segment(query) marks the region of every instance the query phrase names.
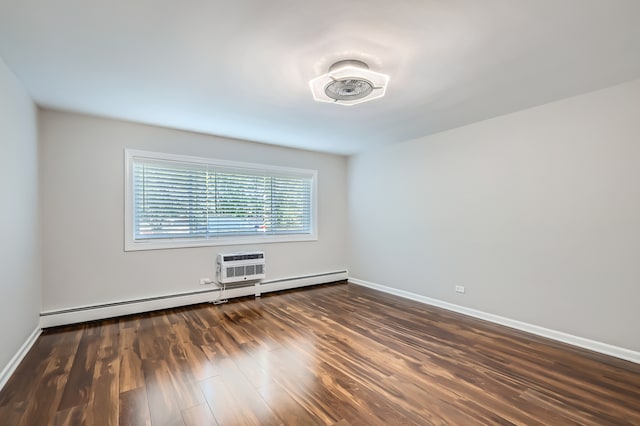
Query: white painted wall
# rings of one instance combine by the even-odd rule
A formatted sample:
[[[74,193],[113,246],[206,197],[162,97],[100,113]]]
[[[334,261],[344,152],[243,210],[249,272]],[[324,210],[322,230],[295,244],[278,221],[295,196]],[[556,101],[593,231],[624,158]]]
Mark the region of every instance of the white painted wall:
[[[278,147],[69,113],[44,110],[40,113],[41,157],[43,185],[44,261],[43,311],[207,289],[199,284],[199,277],[215,277],[215,261],[217,253],[258,248],[265,250],[267,261],[267,280],[342,270],[346,269],[347,171],[347,157]],[[191,248],[127,252],[123,250],[123,224],[124,148],[145,150],[319,170],[318,241],[244,246]]]
[[[366,153],[349,159],[349,180],[350,276],[359,279],[636,351],[640,349],[640,80],[625,84]],[[454,293],[454,285],[466,286],[466,294]]]
[[[0,193],[2,197],[2,206],[0,210],[0,270],[2,274],[0,280],[0,371],[5,367],[37,327],[41,305],[41,241],[40,236],[37,119],[36,107],[19,82],[0,58]]]

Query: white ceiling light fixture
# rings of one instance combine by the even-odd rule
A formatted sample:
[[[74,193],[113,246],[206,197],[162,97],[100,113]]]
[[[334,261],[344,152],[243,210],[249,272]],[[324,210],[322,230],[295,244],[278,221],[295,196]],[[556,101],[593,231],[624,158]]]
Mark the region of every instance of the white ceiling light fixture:
[[[328,73],[312,79],[309,83],[313,96],[316,101],[333,103],[343,105],[353,105],[382,97],[385,95],[387,84],[388,86],[389,76],[378,72],[371,71],[366,63],[356,60],[344,60],[335,63],[329,69]]]

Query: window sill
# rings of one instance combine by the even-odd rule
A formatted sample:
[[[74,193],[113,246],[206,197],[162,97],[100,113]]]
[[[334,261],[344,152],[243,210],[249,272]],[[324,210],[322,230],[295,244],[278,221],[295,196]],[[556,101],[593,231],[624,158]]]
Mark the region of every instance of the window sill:
[[[317,234],[305,234],[303,235],[276,235],[254,236],[232,237],[219,237],[195,239],[165,239],[136,241],[129,239],[125,239],[124,252],[132,251],[153,250],[172,249],[198,247],[219,246],[229,246],[255,244],[280,243],[293,242],[318,241]]]

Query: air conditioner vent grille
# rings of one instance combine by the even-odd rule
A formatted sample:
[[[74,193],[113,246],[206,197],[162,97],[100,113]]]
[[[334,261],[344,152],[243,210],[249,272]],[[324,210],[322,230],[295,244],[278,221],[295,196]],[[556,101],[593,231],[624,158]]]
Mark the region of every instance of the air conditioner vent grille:
[[[238,261],[247,260],[251,260],[264,259],[264,253],[260,252],[261,253],[257,253],[237,254],[223,255],[223,260],[226,262]]]

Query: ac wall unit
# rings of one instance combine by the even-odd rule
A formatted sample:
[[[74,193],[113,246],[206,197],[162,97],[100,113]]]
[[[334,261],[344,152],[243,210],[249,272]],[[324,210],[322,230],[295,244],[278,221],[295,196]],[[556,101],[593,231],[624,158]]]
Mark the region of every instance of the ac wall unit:
[[[265,257],[264,252],[260,251],[253,252],[218,254],[217,265],[217,274],[218,282],[223,284],[232,283],[238,283],[248,281],[255,281],[265,278]]]

